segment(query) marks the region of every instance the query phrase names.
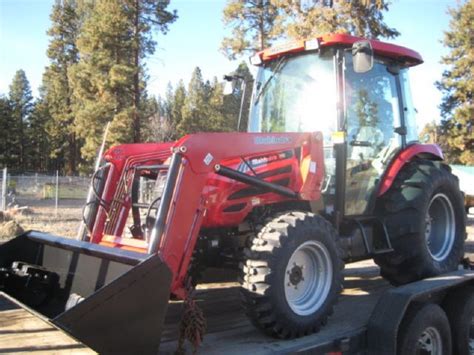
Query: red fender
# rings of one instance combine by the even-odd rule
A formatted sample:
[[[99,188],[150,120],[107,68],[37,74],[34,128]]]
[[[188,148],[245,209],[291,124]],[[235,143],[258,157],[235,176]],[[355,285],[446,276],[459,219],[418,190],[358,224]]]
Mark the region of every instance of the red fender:
[[[377,196],[379,197],[388,191],[399,172],[406,163],[410,161],[417,156],[426,157],[432,160],[443,160],[444,158],[441,148],[435,144],[421,144],[417,143],[408,146],[403,150],[398,153],[392,161],[389,166],[382,178],[382,179]]]

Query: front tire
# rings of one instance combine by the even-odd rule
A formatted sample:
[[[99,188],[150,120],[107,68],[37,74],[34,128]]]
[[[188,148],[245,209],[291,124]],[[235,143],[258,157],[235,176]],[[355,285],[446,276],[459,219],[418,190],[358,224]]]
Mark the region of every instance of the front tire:
[[[385,221],[394,251],[374,258],[375,262],[380,266],[382,276],[395,285],[400,285],[455,270],[463,256],[466,224],[462,195],[459,189],[458,180],[451,172],[449,167],[438,162],[420,160],[408,163],[400,172],[389,191],[377,202],[377,210],[380,217]]]
[[[244,308],[252,322],[266,333],[277,338],[293,338],[317,332],[326,322],[330,314],[342,288],[342,274],[343,262],[337,244],[337,236],[333,227],[324,218],[309,213],[291,212],[279,216],[270,221],[253,240],[251,247],[246,250],[247,259],[242,266],[242,296]]]

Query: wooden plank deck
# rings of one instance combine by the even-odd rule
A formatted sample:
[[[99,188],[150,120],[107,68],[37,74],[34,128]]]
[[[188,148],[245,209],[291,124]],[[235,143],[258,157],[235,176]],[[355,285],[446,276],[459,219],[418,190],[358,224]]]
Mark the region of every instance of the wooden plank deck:
[[[367,322],[378,299],[391,286],[379,276],[379,270],[370,260],[347,265],[345,271],[344,291],[327,325],[319,333],[299,339],[281,341],[262,335],[248,320],[240,306],[238,283],[215,283],[199,285],[196,298],[204,312],[208,326],[204,341],[198,353],[203,354],[266,354],[291,353],[309,348],[315,344],[330,343],[336,339],[364,332]],[[92,350],[62,332],[40,317],[36,313],[20,307],[16,302],[0,292],[0,353],[66,354],[92,354]],[[177,348],[177,339],[181,308],[181,302],[171,302],[166,319],[165,331],[163,332],[160,353],[173,354]],[[469,239],[466,246],[466,255],[474,259],[474,236],[471,218],[471,226],[469,232]],[[126,327],[123,334],[126,336]]]
[[[317,334],[293,340],[277,340],[264,335],[257,330],[249,321],[240,307],[238,283],[231,283],[199,285],[197,295],[198,303],[203,310],[207,321],[207,332],[198,353],[203,354],[279,354],[294,353],[311,347],[315,344],[331,343],[335,340],[343,337],[365,332],[367,323],[376,304],[383,293],[392,286],[380,277],[378,267],[370,260],[346,265],[344,272],[345,277],[344,290],[327,325]],[[176,302],[169,305],[165,328],[160,348],[160,352],[164,354],[173,354],[177,347],[178,328],[181,311],[181,304]],[[466,243],[466,256],[474,260],[474,220],[471,216],[468,225],[468,239]]]
[[[199,285],[196,297],[205,314],[207,322],[207,332],[202,346],[198,352],[204,354],[236,354],[244,352],[251,352],[257,354],[291,352],[316,343],[327,342],[343,335],[363,330],[372,308],[380,295],[389,285],[378,276],[378,269],[369,263],[368,266],[349,267],[345,272],[345,291],[329,323],[320,333],[300,339],[281,341],[263,335],[250,323],[240,306],[238,283],[233,282],[213,283]],[[90,354],[94,352],[52,325],[37,313],[22,306],[16,301],[0,291],[0,353],[68,354]],[[177,341],[179,322],[181,315],[181,302],[170,302],[160,352],[164,354],[173,354],[177,348]]]
[[[37,314],[21,306],[14,300],[4,293],[0,292],[0,353],[6,353],[10,354],[21,353],[46,354],[57,354],[61,355],[72,354],[96,354],[84,345],[58,329]]]
[[[248,320],[240,306],[238,284],[230,283],[199,285],[196,298],[205,315],[207,322],[207,331],[203,343],[198,352],[204,354],[240,354],[244,353],[259,354],[267,354],[290,353],[319,344],[330,344],[335,340],[345,336],[350,336],[364,332],[367,322],[376,303],[383,292],[391,286],[379,276],[378,268],[370,262],[364,262],[349,265],[345,271],[345,289],[327,325],[319,333],[299,339],[289,340],[277,340],[264,335],[257,330]],[[181,305],[178,301],[169,305],[165,328],[159,353],[172,354],[177,349],[177,343],[178,327],[181,310]]]

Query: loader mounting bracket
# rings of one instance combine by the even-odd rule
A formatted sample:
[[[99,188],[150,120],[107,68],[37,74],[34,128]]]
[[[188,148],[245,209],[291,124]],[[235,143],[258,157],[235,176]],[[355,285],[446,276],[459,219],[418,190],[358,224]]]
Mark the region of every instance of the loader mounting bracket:
[[[44,303],[58,286],[59,277],[56,273],[49,271],[42,267],[18,261],[15,261],[10,268],[0,268],[0,288],[3,289],[9,290],[9,293],[22,302],[34,307]]]

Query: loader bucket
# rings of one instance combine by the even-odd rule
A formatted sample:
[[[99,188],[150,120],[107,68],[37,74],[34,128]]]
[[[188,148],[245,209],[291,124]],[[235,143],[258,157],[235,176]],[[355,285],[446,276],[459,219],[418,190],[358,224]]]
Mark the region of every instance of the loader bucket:
[[[0,246],[0,289],[47,317],[51,322],[99,353],[157,353],[170,293],[171,271],[158,254],[151,255],[106,247],[86,242],[68,239],[33,231],[19,236]]]

